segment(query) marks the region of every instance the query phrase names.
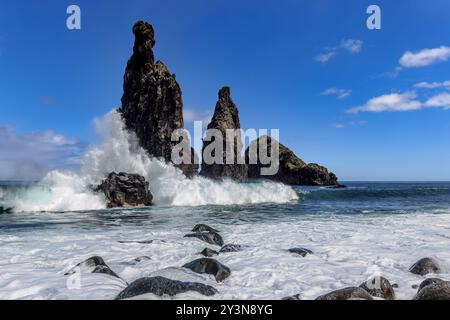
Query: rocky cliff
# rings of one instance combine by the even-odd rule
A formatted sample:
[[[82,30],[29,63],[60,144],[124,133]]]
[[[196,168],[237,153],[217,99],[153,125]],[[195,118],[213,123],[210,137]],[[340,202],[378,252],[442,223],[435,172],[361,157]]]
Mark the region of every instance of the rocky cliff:
[[[327,186],[334,186],[339,185],[336,177],[334,173],[328,172],[327,168],[313,163],[307,164],[295,155],[292,150],[283,145],[273,138],[266,136],[261,136],[260,138],[252,142],[245,152],[245,158],[248,165],[248,175],[249,179],[266,179],[278,181],[291,185],[304,185]],[[262,164],[259,158],[259,146],[267,146],[267,155],[271,155],[272,150],[276,150],[277,144],[279,152],[279,171],[274,175],[261,175],[261,169],[267,166]],[[249,162],[253,158],[257,162]]]
[[[211,150],[217,142],[217,139],[211,131],[207,131],[202,150],[203,158],[201,174],[207,177],[215,179],[225,178],[231,178],[238,181],[244,181],[247,177],[247,168],[241,155],[243,146],[240,129],[239,112],[230,95],[230,87],[223,87],[218,94],[218,99],[212,119],[207,128],[209,130],[214,129],[221,133],[223,138],[222,143],[222,150]],[[216,161],[220,159],[222,163],[212,163],[205,158],[209,153]],[[230,137],[227,133],[227,129],[235,130],[235,135]],[[228,154],[228,162],[227,159],[227,152]],[[222,154],[216,154],[218,152]]]
[[[122,106],[119,110],[122,114],[127,128],[136,134],[142,147],[153,157],[161,158],[167,161],[171,161],[172,149],[178,142],[171,141],[172,134],[175,130],[183,128],[182,92],[174,76],[161,61],[154,62],[153,48],[155,43],[153,26],[140,20],[132,27],[135,38],[133,53],[127,64],[124,77],[122,102]],[[195,153],[190,146],[190,142],[185,138],[186,149],[192,162],[178,166],[186,175],[190,176],[197,172],[199,166],[194,164]]]

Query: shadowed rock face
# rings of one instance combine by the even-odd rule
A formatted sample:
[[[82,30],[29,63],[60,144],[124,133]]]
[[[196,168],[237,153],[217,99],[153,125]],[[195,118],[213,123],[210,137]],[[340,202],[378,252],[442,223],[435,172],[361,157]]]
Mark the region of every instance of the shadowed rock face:
[[[307,164],[294,154],[294,152],[271,137],[266,136],[262,136],[252,142],[245,152],[245,159],[248,166],[248,179],[267,179],[282,182],[289,185],[302,185],[327,186],[338,185],[337,178],[334,174],[330,172],[324,167],[313,163]],[[268,149],[264,152],[269,156],[278,149],[279,155],[279,169],[277,173],[273,175],[262,175],[262,168],[266,168],[269,166],[261,162],[259,155],[259,148],[264,146]]]
[[[142,206],[148,206],[152,205],[153,197],[149,190],[149,185],[144,177],[136,174],[118,173],[119,174],[113,172],[109,174],[107,178],[94,190],[98,191],[102,191],[105,195],[108,201],[107,208]]]
[[[223,159],[223,164],[213,163],[208,164],[205,160],[203,161],[201,174],[207,177],[215,179],[226,178],[231,178],[238,181],[244,181],[247,177],[247,168],[241,156],[243,146],[241,134],[240,130],[235,131],[236,136],[226,138],[226,130],[229,129],[235,130],[240,129],[239,112],[230,95],[230,87],[223,87],[218,94],[218,99],[212,119],[207,128],[208,130],[213,129],[219,130],[222,134],[223,138],[223,151],[222,155],[216,155],[215,152],[211,152],[206,148],[214,146],[214,139],[208,131],[203,143],[202,153],[205,155],[205,148],[207,154],[211,154],[216,157]],[[227,164],[227,151],[230,159],[233,164]]]
[[[119,110],[122,114],[127,129],[134,132],[138,138],[141,146],[153,157],[161,158],[169,162],[172,158],[172,149],[178,142],[171,142],[172,133],[176,130],[183,128],[182,96],[180,88],[174,76],[161,61],[154,62],[154,55],[152,49],[155,44],[153,26],[140,20],[132,27],[135,38],[133,53],[127,64],[124,77],[122,106]],[[195,154],[188,141],[184,140],[192,164],[185,164],[177,166],[187,175],[191,176],[198,171],[198,165],[193,164]]]
[[[116,300],[126,299],[143,294],[152,293],[159,296],[167,295],[172,296],[189,291],[194,291],[207,296],[211,296],[217,293],[216,289],[210,286],[199,283],[191,282],[183,282],[169,279],[162,277],[148,277],[139,279],[133,282],[116,297]]]

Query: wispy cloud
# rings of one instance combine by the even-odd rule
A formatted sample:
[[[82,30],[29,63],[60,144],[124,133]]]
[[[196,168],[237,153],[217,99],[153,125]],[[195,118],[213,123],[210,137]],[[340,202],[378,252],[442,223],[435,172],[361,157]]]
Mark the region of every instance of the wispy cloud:
[[[350,53],[355,54],[360,53],[362,49],[363,43],[361,40],[347,39],[343,39],[341,42],[341,43],[340,47]]]
[[[362,112],[391,112],[408,111],[421,109],[423,106],[422,102],[416,100],[417,96],[415,92],[409,91],[411,92],[399,93],[395,93],[387,94],[373,98],[369,100],[364,104],[356,107],[351,108],[346,111],[347,113],[356,114]]]
[[[321,93],[321,95],[328,96],[335,96],[339,99],[344,99],[350,96],[352,92],[352,90],[348,89],[341,89],[334,87],[332,87],[325,90]]]
[[[35,180],[39,179],[49,171],[55,168],[62,168],[72,166],[74,159],[81,153],[82,145],[75,139],[69,139],[52,131],[41,131],[24,134],[18,133],[11,125],[0,125],[0,180]]]
[[[351,54],[357,54],[361,52],[363,44],[363,41],[359,40],[351,39],[343,39],[338,46],[331,47],[327,47],[323,48],[323,52],[315,56],[314,59],[319,62],[325,64],[333,58],[337,56],[340,51],[345,51]]]
[[[426,89],[446,88],[450,88],[450,81],[445,81],[441,82],[421,82],[414,85],[415,88]]]
[[[399,61],[399,65],[404,68],[416,68],[423,67],[442,62],[447,61],[450,57],[450,48],[445,46],[438,47],[440,48],[425,49],[415,52],[408,51],[403,54]]]
[[[367,124],[368,122],[364,120],[359,120],[361,121],[354,121],[343,123],[337,123],[332,125],[333,128],[338,129],[344,129],[348,127],[361,126],[363,126]]]

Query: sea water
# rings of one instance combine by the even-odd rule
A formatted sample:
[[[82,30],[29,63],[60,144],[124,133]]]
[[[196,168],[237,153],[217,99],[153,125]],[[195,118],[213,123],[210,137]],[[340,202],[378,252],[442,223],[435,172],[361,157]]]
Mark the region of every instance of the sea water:
[[[216,182],[202,178],[187,179],[176,169],[156,159],[149,159],[137,145],[134,138],[124,131],[116,113],[112,112],[98,121],[98,131],[104,135],[103,143],[88,150],[78,172],[52,171],[41,181],[28,184],[0,183],[0,206],[15,207],[14,213],[0,215],[0,299],[112,299],[131,282],[141,277],[158,275],[178,280],[201,282],[215,287],[219,292],[214,299],[278,299],[298,293],[302,299],[313,299],[332,290],[358,285],[373,276],[384,276],[397,285],[396,294],[398,299],[411,299],[417,291],[412,286],[420,283],[425,277],[412,274],[407,269],[421,257],[432,257],[438,260],[442,269],[441,279],[450,280],[450,183],[386,183],[348,182],[346,189],[331,189],[316,187],[291,187],[271,182],[236,183],[231,181]],[[105,209],[105,198],[92,192],[91,186],[97,184],[109,171],[123,171],[143,174],[150,182],[150,188],[155,197],[155,207],[140,209]],[[181,266],[200,257],[199,252],[206,247],[220,249],[196,239],[183,237],[197,223],[205,223],[219,230],[225,242],[243,245],[243,251],[221,254],[215,258],[231,269],[231,276],[220,284],[210,275],[193,273]],[[103,274],[82,273],[76,286],[71,285],[71,278],[63,274],[78,263],[94,255],[100,256],[123,280]],[[194,292],[187,292],[167,299],[211,299]],[[287,252],[294,247],[311,249],[314,253],[303,257]],[[152,294],[136,297],[142,299],[162,299]],[[135,258],[146,256],[138,262]]]

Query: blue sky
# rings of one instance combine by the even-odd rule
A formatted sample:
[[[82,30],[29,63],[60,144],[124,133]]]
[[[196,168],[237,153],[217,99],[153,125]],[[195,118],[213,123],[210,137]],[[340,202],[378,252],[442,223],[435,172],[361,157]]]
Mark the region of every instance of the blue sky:
[[[358,1],[354,0],[208,1],[204,0],[174,1],[131,0],[125,1],[49,1],[0,1],[0,179],[22,179],[27,176],[37,176],[54,167],[70,165],[85,146],[96,141],[91,121],[121,104],[123,73],[134,43],[131,28],[136,19],[146,20],[154,26],[156,34],[155,57],[164,61],[175,75],[182,88],[187,123],[212,113],[220,86],[228,85],[239,109],[243,128],[280,128],[281,142],[292,149],[305,161],[322,163],[344,180],[450,180],[450,82],[450,47],[449,0]],[[382,30],[366,29],[366,8],[371,4],[380,5],[382,14]],[[80,5],[82,30],[67,30],[66,25],[66,8],[71,4]]]

